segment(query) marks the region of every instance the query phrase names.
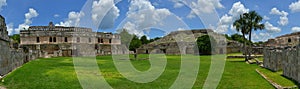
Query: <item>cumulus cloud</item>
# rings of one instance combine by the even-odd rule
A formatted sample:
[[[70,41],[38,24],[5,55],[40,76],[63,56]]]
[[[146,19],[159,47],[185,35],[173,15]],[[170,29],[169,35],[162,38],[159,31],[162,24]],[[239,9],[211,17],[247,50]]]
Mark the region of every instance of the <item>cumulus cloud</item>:
[[[249,12],[249,9],[245,8],[245,7],[241,2],[238,2],[234,3],[232,7],[229,12],[229,13],[234,19],[238,19],[239,18],[241,14]]]
[[[24,23],[20,24],[19,23],[18,29],[17,27],[14,31],[14,33],[18,34],[20,31],[21,30],[27,29],[30,27],[28,26],[32,24],[32,18],[34,18],[38,16],[39,15],[37,11],[35,9],[31,8],[29,8],[29,12],[25,14],[25,18]],[[12,33],[11,31],[10,33]]]
[[[58,14],[54,14],[54,16],[52,17],[57,18],[61,16]]]
[[[252,33],[252,40],[256,42],[259,41],[267,41],[270,37],[274,37],[269,33],[262,33],[256,34],[258,33]]]
[[[13,25],[14,27],[13,23],[9,23],[8,25],[7,23],[7,27],[8,35],[13,35],[14,31],[14,29]]]
[[[263,19],[265,20],[269,20],[271,19],[267,16],[263,16]]]
[[[293,27],[292,30],[292,32],[300,32],[300,27]]]
[[[164,19],[165,19],[172,14],[171,13],[168,9],[164,8],[160,9],[156,9],[149,1],[145,0],[132,0],[130,4],[129,10],[127,13],[127,20],[129,21],[124,24],[124,28],[128,29],[130,33],[133,33],[139,36],[145,35],[144,34],[142,30],[146,29],[153,26],[163,26]]]
[[[6,0],[0,0],[0,11],[2,11],[2,7],[7,5]]]
[[[196,2],[192,2],[191,5],[191,9],[192,9],[190,13],[187,17],[190,18],[194,18],[196,14],[197,15],[200,15],[202,13],[211,13],[215,10],[214,9],[224,8],[224,6],[219,2],[222,0],[199,0]]]
[[[71,11],[68,15],[68,19],[63,22],[58,23],[60,24],[54,24],[57,26],[78,26],[80,21],[80,18],[84,16],[85,14],[82,12],[77,12]]]
[[[114,25],[115,21],[120,14],[119,15],[120,10],[115,6],[114,1],[115,0],[101,0],[97,1],[94,1],[92,7],[92,19],[94,23],[94,24],[98,25],[99,23],[99,28],[101,29],[105,29],[112,28]],[[108,13],[105,13],[106,12]]]
[[[288,16],[287,18],[288,14],[288,13],[284,11],[280,11],[276,8],[272,8],[270,12],[270,14],[277,15],[281,16],[280,17],[280,21],[276,22],[279,24],[283,26],[287,25],[288,23]]]
[[[233,21],[238,20],[241,14],[249,12],[249,9],[245,8],[245,7],[241,2],[237,2],[235,3],[234,3],[232,7],[229,11],[228,14],[226,14],[223,16],[221,18],[216,29],[216,32],[221,33],[225,33],[227,32],[229,27],[231,27],[231,29],[234,29],[233,25],[232,27]]]
[[[289,5],[289,9],[293,12],[299,12],[300,10],[300,0],[296,1],[298,2],[294,2]]]
[[[184,5],[181,1],[177,0],[172,0],[173,3],[174,1],[174,6],[172,7],[176,8],[180,8],[184,6]]]
[[[282,30],[278,27],[273,26],[272,24],[267,21],[265,24],[265,28],[268,32],[273,33],[277,33],[281,31]]]

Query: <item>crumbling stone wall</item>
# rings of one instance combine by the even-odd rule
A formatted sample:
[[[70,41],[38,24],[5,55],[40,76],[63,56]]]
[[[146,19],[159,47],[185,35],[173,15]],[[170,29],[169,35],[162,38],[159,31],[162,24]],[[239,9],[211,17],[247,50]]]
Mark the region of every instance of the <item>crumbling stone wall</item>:
[[[264,67],[269,69],[273,71],[276,71],[283,70],[283,75],[296,81],[299,83],[300,83],[300,46],[296,46],[298,47],[294,47],[278,48],[265,48],[264,51]]]
[[[27,50],[28,49],[19,49],[11,48],[10,43],[11,43],[9,37],[8,38],[8,33],[6,29],[7,29],[5,24],[5,20],[0,14],[0,50],[1,48],[0,55],[0,76],[2,76],[6,74],[20,66],[29,61],[37,58],[37,54],[35,52]]]

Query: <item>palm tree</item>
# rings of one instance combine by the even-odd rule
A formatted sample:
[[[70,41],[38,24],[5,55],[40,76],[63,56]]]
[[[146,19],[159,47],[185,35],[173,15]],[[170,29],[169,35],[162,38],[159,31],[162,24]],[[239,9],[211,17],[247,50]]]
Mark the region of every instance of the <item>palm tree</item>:
[[[240,18],[233,23],[233,25],[236,29],[237,31],[242,33],[244,41],[244,46],[243,44],[244,51],[243,52],[245,53],[243,53],[245,56],[245,61],[248,61],[247,54],[246,56],[247,52],[246,49],[247,51],[246,46],[246,42],[247,38],[246,40],[245,35],[246,35],[250,32],[249,31],[246,21],[247,22],[245,17],[243,16],[245,15],[240,15]]]
[[[263,30],[265,27],[265,25],[260,23],[263,19],[259,14],[254,11],[250,11],[249,13],[245,13],[243,14],[246,20],[247,25],[249,29],[249,36],[250,46],[248,54],[250,56],[247,58],[251,58],[252,46],[251,36],[252,34],[252,30],[257,31],[259,28],[259,30]]]

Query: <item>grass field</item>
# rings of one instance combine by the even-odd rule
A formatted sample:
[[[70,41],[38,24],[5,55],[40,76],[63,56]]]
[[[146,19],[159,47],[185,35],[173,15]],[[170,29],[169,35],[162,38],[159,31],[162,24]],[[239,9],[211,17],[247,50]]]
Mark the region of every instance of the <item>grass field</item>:
[[[64,57],[60,57],[58,58],[40,59],[32,61],[26,64],[20,68],[16,70],[7,76],[1,84],[9,89],[51,89],[55,88],[64,89],[80,89],[81,87],[76,75],[73,65],[73,61],[72,58]],[[167,56],[167,65],[165,70],[160,77],[156,80],[152,82],[148,83],[136,83],[128,80],[121,75],[114,66],[111,56],[102,56],[97,58],[97,62],[101,70],[102,74],[110,85],[114,88],[119,89],[135,89],[139,88],[150,89],[162,89],[169,88],[173,83],[178,75],[180,68],[180,56]],[[225,69],[221,80],[218,88],[222,89],[226,88],[227,89],[245,88],[252,89],[273,89],[273,87],[257,73],[256,73],[255,69],[260,68],[256,65],[250,65],[243,62],[243,59],[227,59]],[[201,56],[199,73],[196,81],[193,88],[196,89],[202,88],[205,82],[206,77],[207,77],[211,62],[210,56]],[[145,71],[151,67],[149,60],[133,60],[132,63],[138,70]],[[147,57],[147,55],[140,55],[141,58]]]

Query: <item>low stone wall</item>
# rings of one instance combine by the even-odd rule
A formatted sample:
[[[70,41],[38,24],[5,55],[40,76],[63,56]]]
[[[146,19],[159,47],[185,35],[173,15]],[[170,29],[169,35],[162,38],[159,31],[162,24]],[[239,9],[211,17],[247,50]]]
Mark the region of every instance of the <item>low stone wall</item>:
[[[0,41],[0,50],[1,48],[0,55],[0,76],[6,75],[6,74],[19,67],[23,65],[24,63],[29,62],[29,61],[37,58],[36,54],[31,52],[25,53],[23,49],[11,49],[8,44],[8,42],[1,40]]]
[[[296,81],[299,83],[300,83],[300,46],[296,47],[292,47],[280,48],[265,48],[264,51],[264,67],[269,69],[273,71],[276,71],[283,70],[283,75]]]

